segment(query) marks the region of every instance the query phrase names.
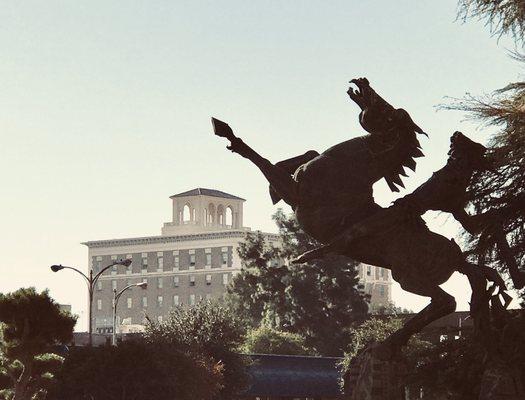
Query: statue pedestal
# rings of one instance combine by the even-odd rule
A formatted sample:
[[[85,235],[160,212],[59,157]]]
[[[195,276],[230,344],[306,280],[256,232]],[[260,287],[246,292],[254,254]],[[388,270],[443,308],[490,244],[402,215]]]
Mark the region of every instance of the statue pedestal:
[[[525,391],[521,382],[518,376],[520,374],[513,374],[510,368],[506,368],[501,365],[496,365],[487,369],[482,376],[480,394],[479,400],[521,400],[525,398]]]
[[[404,363],[399,360],[393,360],[385,361],[380,359],[374,355],[374,349],[365,351],[355,359],[345,376],[345,397],[350,400],[400,400],[405,399],[404,378],[406,374],[406,368]]]

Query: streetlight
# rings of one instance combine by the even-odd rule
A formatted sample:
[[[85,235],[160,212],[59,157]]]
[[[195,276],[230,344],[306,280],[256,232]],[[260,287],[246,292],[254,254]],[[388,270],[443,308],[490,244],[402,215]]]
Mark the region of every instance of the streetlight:
[[[70,269],[80,274],[85,280],[88,286],[88,299],[89,303],[88,310],[88,319],[89,317],[88,326],[88,334],[89,346],[92,346],[92,309],[93,297],[95,285],[102,273],[111,267],[118,265],[122,265],[127,267],[131,265],[132,261],[131,259],[121,259],[103,268],[93,277],[93,271],[92,267],[89,271],[89,277],[77,268],[68,266],[58,265],[53,265],[49,268],[54,272],[57,272],[64,269]]]
[[[118,300],[125,291],[133,287],[141,287],[142,289],[146,289],[147,287],[147,282],[140,282],[142,283],[131,284],[125,287],[119,292],[117,293],[116,289],[113,290],[114,295],[113,306],[113,324],[112,341],[112,345],[115,346],[116,344],[116,317]]]

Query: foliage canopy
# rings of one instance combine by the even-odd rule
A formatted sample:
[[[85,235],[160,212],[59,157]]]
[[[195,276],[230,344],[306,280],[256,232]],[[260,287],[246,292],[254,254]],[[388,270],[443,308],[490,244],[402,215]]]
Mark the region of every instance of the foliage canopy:
[[[14,292],[0,295],[0,373],[1,377],[0,381],[3,385],[0,395],[6,399],[23,400],[44,397],[47,389],[54,380],[54,375],[63,362],[63,358],[59,355],[53,353],[53,346],[57,344],[66,343],[71,339],[76,318],[62,311],[59,306],[49,295],[47,291],[39,293],[33,288],[23,288]]]
[[[306,345],[322,355],[341,355],[343,346],[350,340],[349,329],[355,322],[360,322],[366,318],[368,308],[365,296],[360,289],[356,268],[357,263],[345,257],[339,256],[330,257],[307,264],[290,265],[287,261],[319,245],[299,227],[294,216],[286,216],[280,209],[273,217],[279,229],[280,247],[269,246],[261,232],[248,233],[245,241],[240,247],[239,252],[243,265],[242,271],[233,279],[233,284],[229,289],[229,301],[238,314],[244,317],[251,326],[255,328],[262,324],[282,331],[299,334],[305,337]]]

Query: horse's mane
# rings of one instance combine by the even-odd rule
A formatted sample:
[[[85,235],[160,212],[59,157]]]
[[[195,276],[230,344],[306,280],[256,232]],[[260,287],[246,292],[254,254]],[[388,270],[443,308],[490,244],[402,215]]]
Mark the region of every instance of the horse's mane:
[[[426,134],[412,120],[407,112],[402,109],[395,110],[396,116],[392,129],[388,131],[387,135],[393,149],[397,153],[394,157],[393,164],[386,172],[383,176],[390,190],[394,192],[399,192],[398,186],[404,188],[401,176],[407,177],[404,167],[408,168],[415,172],[416,166],[415,158],[423,157],[424,155],[421,150],[421,146],[416,134]]]

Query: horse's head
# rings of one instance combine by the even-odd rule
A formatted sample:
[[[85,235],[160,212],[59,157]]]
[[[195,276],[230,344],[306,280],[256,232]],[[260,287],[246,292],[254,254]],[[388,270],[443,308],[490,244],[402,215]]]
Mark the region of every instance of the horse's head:
[[[486,155],[487,148],[482,145],[471,140],[460,132],[456,130],[450,138],[451,145],[448,154],[451,159],[462,160],[475,169],[491,169],[491,165]]]
[[[361,109],[359,120],[363,128],[372,135],[391,136],[402,130],[410,130],[419,133],[424,133],[412,120],[408,113],[402,109],[396,109],[375,92],[371,87],[369,81],[365,78],[360,78],[349,81],[357,87],[357,89],[350,87],[347,92],[349,96]]]
[[[416,163],[413,159],[423,156],[416,135],[418,133],[426,135],[419,126],[415,124],[408,113],[402,109],[396,109],[375,92],[366,78],[359,78],[349,81],[358,88],[350,87],[347,92],[350,97],[361,109],[359,120],[361,125],[370,135],[370,144],[376,154],[381,154],[381,157],[376,157],[375,161],[379,169],[380,174],[385,177],[386,182],[392,191],[399,191],[396,185],[404,187],[399,175],[404,175],[403,169],[404,165],[414,171]]]

